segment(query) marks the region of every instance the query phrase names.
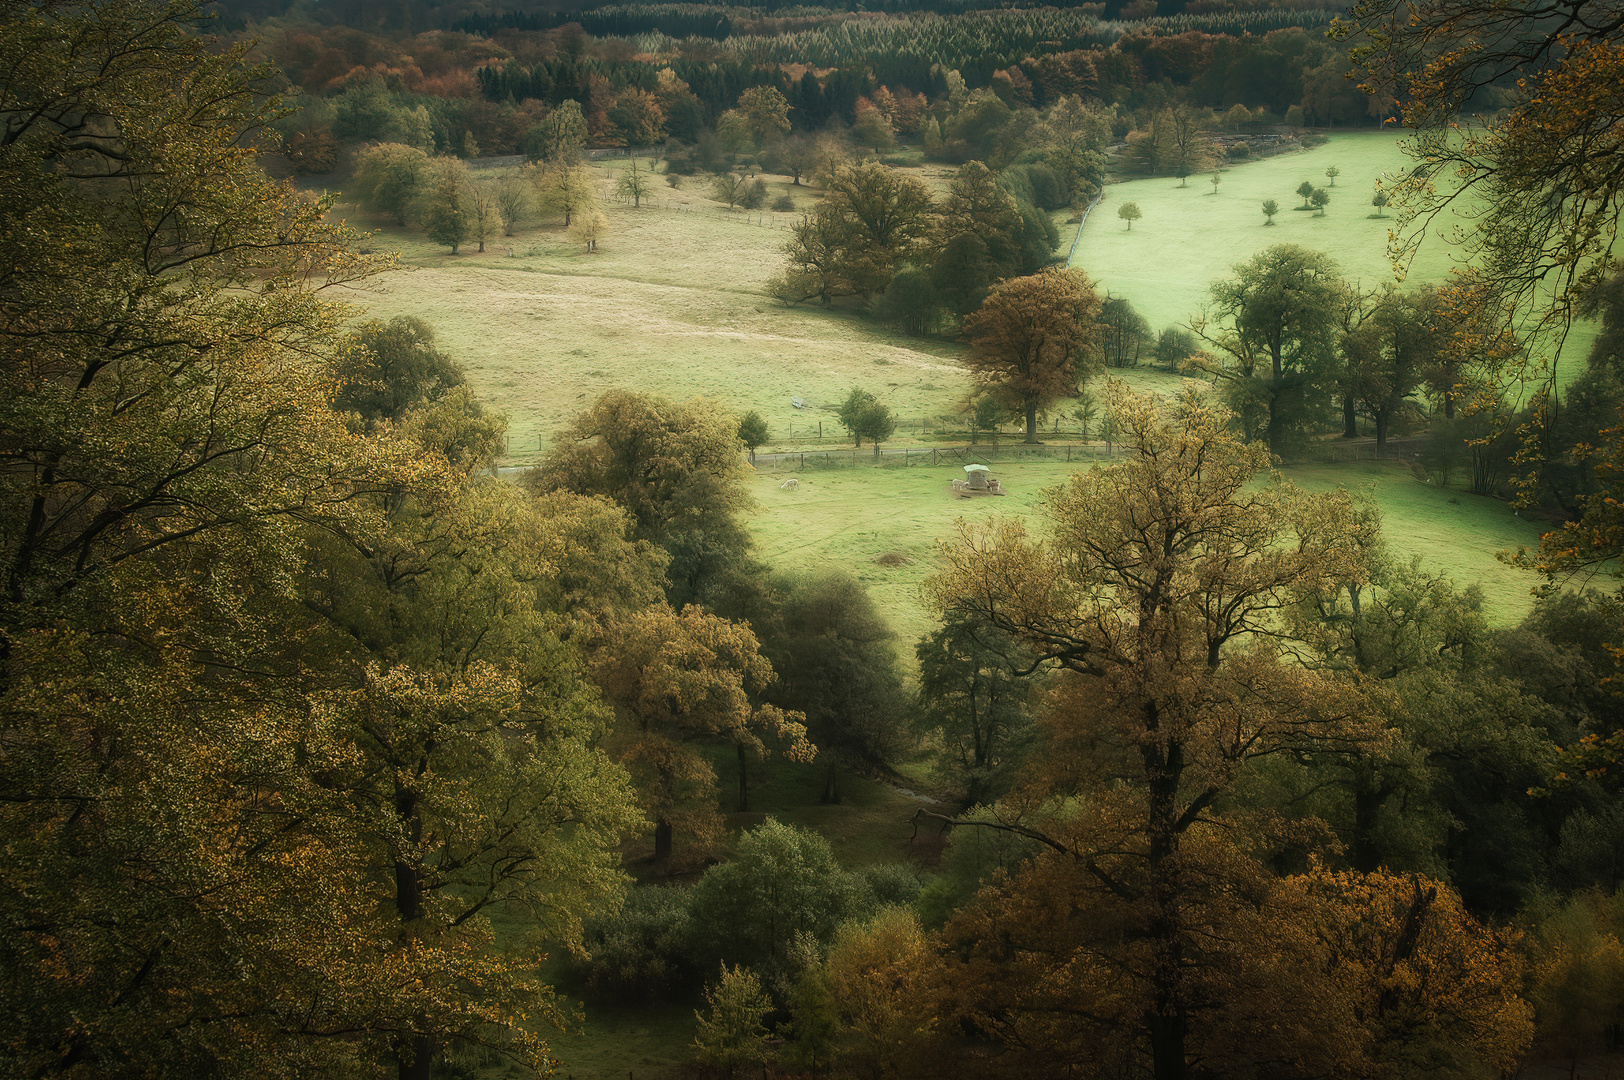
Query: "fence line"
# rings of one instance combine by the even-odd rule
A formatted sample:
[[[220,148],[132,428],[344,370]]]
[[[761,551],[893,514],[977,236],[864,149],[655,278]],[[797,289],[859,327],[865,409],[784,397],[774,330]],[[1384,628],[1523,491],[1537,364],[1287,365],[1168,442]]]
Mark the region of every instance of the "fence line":
[[[1071,267],[1076,249],[1081,239],[1083,229],[1092,211],[1103,198],[1103,187],[1085,209],[1081,216],[1075,236],[1064,265]]]

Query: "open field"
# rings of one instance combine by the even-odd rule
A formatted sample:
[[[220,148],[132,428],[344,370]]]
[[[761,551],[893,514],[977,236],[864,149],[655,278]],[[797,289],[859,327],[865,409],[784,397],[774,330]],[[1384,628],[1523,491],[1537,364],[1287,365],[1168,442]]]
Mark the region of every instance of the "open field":
[[[937,544],[954,536],[957,520],[982,521],[1003,513],[1040,518],[1043,490],[1060,483],[1078,466],[1060,461],[1000,462],[992,468],[1010,494],[960,499],[949,488],[952,479],[963,474],[957,466],[817,469],[799,472],[800,487],[786,491],[778,486],[789,472],[758,472],[753,491],[759,505],[751,523],[761,556],[776,569],[814,571],[843,566],[858,577],[890,618],[905,651],[935,623],[920,601],[919,585],[940,567]],[[1448,571],[1459,586],[1481,583],[1487,615],[1497,625],[1515,623],[1529,608],[1532,577],[1498,563],[1496,552],[1537,542],[1539,527],[1514,515],[1505,503],[1419,482],[1404,468],[1387,464],[1290,466],[1283,474],[1309,490],[1368,488],[1384,514],[1384,532],[1397,557],[1421,556],[1425,568]]]
[[[1385,248],[1396,219],[1390,207],[1380,218],[1370,201],[1378,176],[1395,176],[1412,165],[1392,132],[1368,130],[1331,133],[1326,145],[1225,167],[1216,195],[1206,174],[1191,175],[1185,188],[1175,176],[1112,183],[1085,226],[1070,264],[1087,272],[1101,288],[1129,299],[1155,330],[1189,321],[1206,301],[1211,284],[1231,276],[1232,268],[1270,245],[1289,243],[1327,252],[1338,260],[1345,276],[1367,291],[1396,278]],[[1459,254],[1444,231],[1461,219],[1435,224],[1407,271],[1406,286],[1445,281]],[[1578,326],[1564,351],[1564,382],[1578,371],[1595,332],[1587,326]],[[1332,197],[1323,217],[1302,207],[1296,188],[1305,180],[1326,188]],[[1126,202],[1136,202],[1144,216],[1129,231],[1116,212]],[[1281,207],[1273,226],[1266,225],[1260,203],[1272,197]],[[1341,169],[1333,188],[1324,172],[1329,165]]]
[[[880,396],[908,423],[957,413],[968,386],[956,361],[961,347],[947,339],[923,341],[890,332],[850,314],[822,312],[814,305],[789,307],[766,295],[766,280],[783,269],[782,246],[795,213],[729,211],[707,198],[703,178],[685,178],[683,189],[672,190],[657,176],[657,204],[639,209],[607,200],[624,161],[596,168],[612,229],[594,254],[585,253],[556,224],[526,230],[516,237],[495,239],[478,255],[469,244],[457,257],[409,230],[381,226],[371,244],[400,250],[408,269],[353,298],[371,316],[415,315],[432,324],[442,346],[464,365],[481,400],[510,417],[510,457],[531,458],[553,433],[601,392],[614,387],[634,388],[675,398],[714,397],[736,411],[760,410],[777,442],[786,442],[824,422],[835,432],[832,409],[857,384]],[[806,209],[815,201],[810,190],[770,176],[770,200],[787,191]],[[942,166],[923,171],[939,182]],[[790,403],[798,395],[808,407],[798,411]]]
[[[892,446],[945,441],[920,432],[920,421],[956,415],[969,387],[957,360],[961,347],[945,339],[924,341],[890,333],[849,313],[786,306],[764,295],[767,279],[779,271],[790,213],[728,211],[710,200],[702,177],[671,190],[659,176],[654,207],[605,202],[612,230],[597,253],[586,254],[553,224],[490,242],[486,253],[453,256],[408,230],[383,228],[372,243],[397,247],[409,267],[358,298],[371,315],[415,314],[433,324],[444,347],[462,362],[483,402],[510,415],[510,459],[532,460],[554,432],[606,388],[631,387],[678,398],[707,395],[738,411],[757,409],[768,419],[774,446],[841,446],[832,408],[856,384],[883,396],[904,421]],[[1390,133],[1337,133],[1322,147],[1226,169],[1218,195],[1198,176],[1184,189],[1167,177],[1112,185],[1085,231],[1075,260],[1106,287],[1130,297],[1156,328],[1189,318],[1214,280],[1269,243],[1291,242],[1326,248],[1366,288],[1391,275],[1384,248],[1392,217],[1376,219],[1368,202],[1374,178],[1406,161]],[[783,470],[766,471],[755,480],[759,510],[753,524],[763,558],[779,569],[849,566],[892,616],[904,650],[932,623],[918,602],[917,584],[935,568],[935,544],[950,535],[956,517],[1034,511],[1042,489],[1065,478],[1063,461],[998,464],[1012,494],[1006,499],[955,500],[946,489],[954,469],[845,469],[805,472],[798,492],[779,492]],[[1537,531],[1497,502],[1428,487],[1402,471],[1345,466],[1296,469],[1306,485],[1375,482],[1393,541],[1464,582],[1483,581],[1490,615],[1498,622],[1513,622],[1527,607],[1527,585],[1493,560],[1494,551],[1535,540]],[[1342,169],[1326,217],[1292,210],[1295,186],[1305,178],[1323,184],[1327,164]],[[1436,241],[1426,248],[1410,280],[1439,280],[1448,272],[1449,250]],[[768,177],[771,199],[788,192],[804,210],[817,196],[783,178]],[[1168,374],[1142,368],[1123,373],[1139,390],[1172,386]],[[1131,198],[1146,214],[1130,233],[1115,216],[1115,207]],[[607,199],[626,161],[593,165]],[[1267,196],[1282,202],[1277,226],[1266,228],[1256,207]],[[917,173],[939,187],[952,170],[933,164]],[[820,419],[827,439],[814,438]]]

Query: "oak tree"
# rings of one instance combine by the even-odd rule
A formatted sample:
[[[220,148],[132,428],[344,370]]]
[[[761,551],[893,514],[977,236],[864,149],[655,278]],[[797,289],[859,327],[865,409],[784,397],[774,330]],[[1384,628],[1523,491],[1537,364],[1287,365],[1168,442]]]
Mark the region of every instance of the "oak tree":
[[[1021,401],[1025,414],[1027,442],[1037,442],[1037,412],[1045,403],[1073,395],[1089,375],[1088,364],[1101,305],[1090,281],[1078,271],[1050,269],[1034,275],[1003,281],[994,286],[980,307],[965,320],[965,334],[972,346],[967,363],[981,385],[998,389]]]

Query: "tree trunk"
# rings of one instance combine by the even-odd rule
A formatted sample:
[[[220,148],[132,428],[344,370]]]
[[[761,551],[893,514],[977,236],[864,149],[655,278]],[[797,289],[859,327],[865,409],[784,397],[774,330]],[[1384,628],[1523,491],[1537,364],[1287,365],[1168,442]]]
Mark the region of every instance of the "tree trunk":
[[[839,804],[841,800],[838,785],[838,766],[832,755],[828,760],[826,769],[825,786],[821,801],[826,804]]]
[[[485,242],[482,238],[479,242],[478,253],[484,253],[485,249]]]
[[[1343,397],[1343,413],[1344,427],[1343,438],[1348,439],[1357,438],[1357,413],[1355,400],[1351,394]]]
[[[738,777],[737,811],[742,813],[749,811],[748,791],[747,754],[745,745],[739,741],[736,745],[737,759],[739,772]]]
[[[670,863],[673,851],[673,827],[669,821],[661,819],[656,822],[655,833],[655,849],[654,858],[656,863],[661,864]]]
[[[1385,407],[1374,411],[1376,444],[1379,453],[1386,447],[1390,409]]]
[[[1354,833],[1351,853],[1351,860],[1355,869],[1362,873],[1371,873],[1377,869],[1378,858],[1374,838],[1376,823],[1383,792],[1369,782],[1361,782],[1354,794],[1355,812]]]
[[[1024,442],[1034,444],[1038,442],[1036,424],[1037,402],[1036,398],[1028,398],[1025,403],[1026,434]]]

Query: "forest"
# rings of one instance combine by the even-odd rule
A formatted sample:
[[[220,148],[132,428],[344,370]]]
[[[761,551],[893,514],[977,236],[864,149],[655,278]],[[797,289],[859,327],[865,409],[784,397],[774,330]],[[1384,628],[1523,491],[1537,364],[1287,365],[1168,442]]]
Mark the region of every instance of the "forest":
[[[1620,594],[1624,277],[1615,254],[1619,184],[1624,42],[1594,0],[1562,31],[1492,4],[1366,0],[1352,11],[1198,2],[995,8],[972,2],[827,8],[630,5],[590,9],[161,0],[0,0],[0,344],[0,919],[0,1075],[60,1077],[609,1077],[595,1015],[677,1031],[634,1075],[1377,1080],[1612,1075],[1624,1046],[1624,636]],[[549,291],[604,328],[625,312],[587,305],[515,252],[556,243],[588,283],[618,232],[681,220],[696,245],[758,214],[749,259],[707,269],[746,304],[864,358],[822,416],[867,453],[907,437],[880,345],[954,387],[971,437],[1005,428],[1025,448],[1076,421],[1092,464],[1058,471],[1022,515],[937,485],[961,514],[918,569],[926,632],[910,639],[854,559],[790,565],[760,542],[762,456],[800,447],[774,414],[658,389],[720,335],[610,386],[581,354],[537,344],[529,364],[566,401],[522,459],[478,343],[518,317],[491,302],[473,332],[450,325],[444,295],[506,272],[536,280],[519,334],[543,338]],[[1221,187],[1232,171],[1383,122],[1404,128],[1416,167],[1346,199],[1334,165],[1300,188],[1304,223],[1350,201],[1395,217],[1395,258],[1456,202],[1474,200],[1461,271],[1436,281],[1361,282],[1325,251],[1286,241],[1212,258],[1228,267],[1186,322],[1155,329],[1062,246],[1122,181]],[[1416,556],[1373,485],[1297,485],[1286,466],[1367,435],[1383,469],[1538,521],[1538,541],[1500,556],[1534,591],[1516,619],[1490,617],[1480,587]],[[1103,217],[1133,236],[1155,224],[1120,199]],[[1272,199],[1248,227],[1281,236]],[[635,310],[645,282],[606,278]]]

